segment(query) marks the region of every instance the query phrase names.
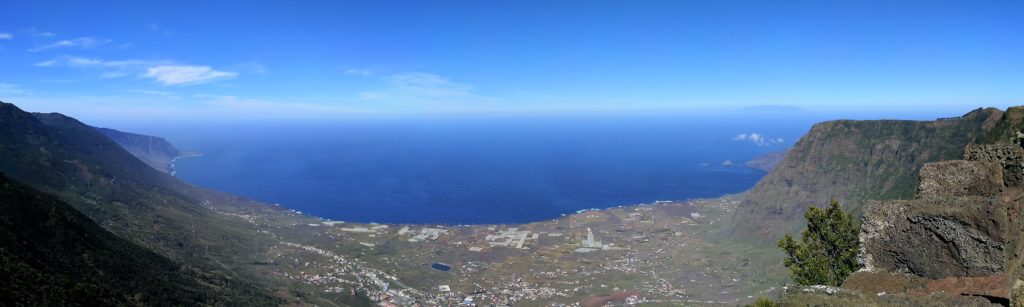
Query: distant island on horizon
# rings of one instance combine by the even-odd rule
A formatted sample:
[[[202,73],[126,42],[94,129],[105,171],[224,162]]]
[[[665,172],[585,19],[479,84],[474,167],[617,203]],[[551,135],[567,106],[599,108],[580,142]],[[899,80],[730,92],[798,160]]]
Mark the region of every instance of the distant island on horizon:
[[[846,304],[897,300],[916,304],[928,301],[911,291],[887,290],[886,296],[859,296],[860,287],[891,278],[884,270],[852,275],[849,286],[824,290],[843,293],[839,298],[816,290],[790,292],[774,287],[789,280],[775,246],[737,242],[776,237],[779,230],[800,227],[799,221],[788,220],[784,212],[800,210],[799,195],[822,197],[807,191],[829,188],[851,195],[873,194],[870,199],[888,199],[919,183],[904,176],[918,176],[917,172],[878,177],[870,172],[876,169],[907,169],[902,165],[921,164],[921,193],[957,193],[923,187],[951,180],[931,169],[945,165],[1004,170],[1006,179],[979,179],[969,191],[984,194],[1016,181],[1016,154],[1024,160],[1024,150],[1013,142],[1014,131],[1024,128],[1020,107],[1008,110],[978,109],[958,118],[935,121],[833,121],[816,124],[791,150],[759,156],[752,165],[764,165],[783,157],[752,190],[739,194],[574,212],[557,218],[518,224],[448,225],[433,223],[361,223],[325,219],[285,206],[269,205],[187,184],[153,167],[128,151],[142,144],[170,144],[139,135],[119,145],[95,128],[58,114],[28,114],[9,104],[2,104],[1,117],[7,135],[0,144],[14,155],[0,163],[0,173],[24,180],[46,191],[56,191],[56,199],[89,217],[73,223],[105,225],[102,230],[144,246],[160,246],[153,261],[189,262],[205,275],[185,274],[174,284],[161,282],[146,295],[162,295],[178,286],[227,274],[190,251],[208,245],[202,242],[223,242],[214,259],[255,284],[233,284],[226,288],[190,290],[218,294],[212,297],[221,302],[244,300],[270,302],[340,299],[355,305],[428,303],[446,305],[467,301],[501,304],[520,302],[582,302],[600,304],[612,302],[739,303],[770,294],[783,302],[828,301],[839,299]],[[1015,298],[997,284],[988,289],[945,287],[947,274],[914,276],[913,287],[939,287],[945,300],[968,305],[980,302],[974,291],[984,291],[998,300]],[[932,163],[913,159],[850,159],[852,141],[880,144],[854,147],[885,156],[913,143],[913,157],[933,156]],[[666,288],[655,276],[703,276],[683,284],[691,297]],[[862,172],[842,184],[810,179],[833,175],[836,168]],[[913,216],[870,214],[866,225],[879,225],[874,220],[891,219],[895,223],[917,223]],[[987,258],[963,258],[935,268],[968,268]],[[902,244],[880,240],[870,241],[871,252],[904,248]],[[120,218],[125,213],[175,227],[157,228]],[[881,255],[874,257],[887,271],[898,265],[916,265],[913,259],[893,264]],[[156,268],[136,261],[118,264],[134,270],[152,271]],[[564,277],[580,281],[589,291],[559,284]],[[138,235],[145,233],[181,240],[182,245]],[[47,147],[43,160],[23,159],[37,154],[39,143]],[[303,296],[269,295],[274,286]],[[855,197],[845,197],[843,206],[860,211]],[[911,233],[896,232],[900,240],[926,240]],[[64,169],[46,161],[52,157],[76,167]],[[94,192],[92,200],[73,196],[75,190]],[[926,243],[922,251],[944,249],[944,243]],[[40,232],[42,243],[63,227]],[[953,228],[940,233],[953,236],[971,229]],[[22,284],[36,272],[13,276]],[[111,280],[97,280],[100,286],[125,277],[114,274]],[[129,199],[143,200],[143,206],[126,206]],[[863,231],[883,232],[891,230],[866,226]],[[610,293],[597,283],[617,285]],[[174,229],[195,229],[186,237]],[[867,210],[878,210],[878,203],[867,202]],[[962,156],[968,162],[941,162]],[[734,291],[721,292],[722,284],[730,284]],[[883,178],[889,182],[866,181],[859,178]],[[207,301],[199,297],[183,296],[182,300]],[[322,289],[351,289],[346,292],[329,292]],[[957,223],[957,217],[935,216]],[[994,164],[983,159],[1008,159]],[[906,211],[929,216],[930,211]],[[100,148],[85,154],[81,148]],[[28,302],[39,300],[19,295]]]
[[[0,1],[0,230],[0,306],[208,306],[461,307],[793,306],[1024,307],[1024,1],[641,1],[535,2],[429,1],[394,3],[378,1],[106,1],[100,2]]]

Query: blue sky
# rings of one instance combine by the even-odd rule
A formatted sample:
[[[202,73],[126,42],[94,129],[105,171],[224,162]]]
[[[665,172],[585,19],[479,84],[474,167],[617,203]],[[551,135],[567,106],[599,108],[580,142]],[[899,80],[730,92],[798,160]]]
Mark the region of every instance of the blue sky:
[[[33,111],[56,111],[87,119],[312,118],[439,115],[472,116],[488,114],[648,114],[725,112],[755,105],[788,105],[814,111],[858,112],[923,110],[956,115],[981,106],[1005,107],[1024,103],[1024,2],[964,1],[384,1],[278,1],[110,1],[94,2],[6,1],[0,4],[0,99]]]

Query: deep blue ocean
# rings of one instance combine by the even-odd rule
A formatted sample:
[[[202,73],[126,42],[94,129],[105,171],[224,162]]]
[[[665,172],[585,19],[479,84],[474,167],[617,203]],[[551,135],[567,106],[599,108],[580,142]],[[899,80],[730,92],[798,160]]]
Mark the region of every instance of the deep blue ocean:
[[[547,118],[523,119],[389,119],[294,122],[258,122],[212,125],[188,125],[155,130],[182,150],[198,150],[204,156],[177,160],[177,176],[191,183],[281,205],[332,220],[363,222],[466,224],[528,222],[554,218],[583,209],[718,196],[751,189],[766,173],[742,166],[746,160],[791,146],[810,126],[810,122],[785,120],[648,117],[632,118]],[[773,141],[738,140],[737,135],[755,133]],[[736,165],[722,165],[728,159]]]

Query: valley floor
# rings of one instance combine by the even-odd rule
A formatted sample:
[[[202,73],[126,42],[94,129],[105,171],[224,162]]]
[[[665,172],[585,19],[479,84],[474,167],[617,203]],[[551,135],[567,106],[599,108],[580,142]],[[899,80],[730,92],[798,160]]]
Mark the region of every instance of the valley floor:
[[[469,226],[358,224],[324,220],[288,210],[254,207],[222,206],[207,201],[204,205],[220,213],[246,220],[259,231],[271,234],[281,242],[252,264],[253,269],[309,286],[311,291],[329,296],[348,297],[359,294],[380,305],[410,305],[414,303],[429,305],[562,305],[601,306],[607,303],[642,303],[672,305],[738,305],[773,293],[788,278],[774,245],[714,240],[716,230],[729,220],[739,201],[739,196],[726,196],[721,198],[649,204],[582,212],[553,220],[517,225],[473,225]],[[448,272],[430,267],[436,263],[451,266]]]

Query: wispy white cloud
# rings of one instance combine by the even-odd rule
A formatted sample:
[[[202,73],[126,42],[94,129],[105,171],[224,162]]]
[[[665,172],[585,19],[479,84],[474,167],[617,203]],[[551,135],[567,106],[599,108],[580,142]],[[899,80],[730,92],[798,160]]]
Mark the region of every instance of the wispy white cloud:
[[[163,36],[169,36],[173,33],[172,32],[166,28],[158,24],[154,23],[147,23],[146,28],[153,32],[157,33]]]
[[[453,82],[445,78],[438,75],[426,73],[407,73],[390,77],[390,82],[401,90],[417,95],[430,98],[441,98],[467,96],[471,94],[472,89],[471,85]]]
[[[165,85],[188,85],[204,83],[227,79],[231,79],[237,77],[239,73],[233,72],[218,71],[208,66],[192,66],[170,65],[165,65],[148,68],[144,77],[153,79]]]
[[[0,83],[0,94],[6,95],[19,94],[23,94],[27,92],[22,88],[14,84],[2,83]]]
[[[35,67],[65,67],[81,69],[92,69],[101,70],[100,78],[117,78],[134,75],[144,78],[152,79],[164,85],[188,85],[204,83],[234,78],[238,76],[238,72],[219,71],[207,66],[180,65],[170,61],[162,60],[141,60],[137,59],[117,60],[112,61],[95,58],[64,56],[45,61],[34,63]]]
[[[36,52],[57,48],[72,47],[77,47],[85,49],[89,49],[103,45],[113,41],[109,39],[98,39],[94,37],[80,37],[80,38],[65,40],[61,40],[42,46],[30,49],[27,51]]]
[[[344,71],[345,74],[359,76],[369,76],[373,74],[373,72],[371,69],[363,68],[349,68]]]
[[[753,132],[748,134],[744,133],[743,134],[739,134],[732,139],[735,141],[748,141],[756,145],[760,146],[764,146],[782,143],[784,142],[784,138],[768,138],[763,135],[756,132]]]
[[[441,76],[434,74],[418,72],[410,72],[388,76],[383,79],[389,83],[389,88],[381,90],[366,91],[359,94],[361,99],[370,100],[391,99],[414,100],[433,100],[459,98],[465,98],[473,96],[471,85],[454,82]]]
[[[349,101],[335,97],[255,97],[220,91],[230,88],[215,88],[218,92],[202,94],[177,93],[178,88],[166,88],[154,91],[143,88],[135,90],[125,90],[121,93],[96,96],[58,93],[43,93],[32,95],[20,95],[10,101],[36,112],[51,112],[56,111],[87,121],[100,119],[107,120],[124,120],[124,114],[132,114],[132,120],[158,121],[163,120],[208,120],[221,121],[227,119],[261,119],[346,118],[389,117],[417,114],[448,114],[453,111],[470,113],[493,111],[486,108],[486,104],[473,103],[473,110],[465,110],[462,104],[450,109],[445,104],[418,104],[398,106]]]
[[[130,73],[126,71],[109,71],[101,73],[100,77],[106,79],[112,79],[124,77],[129,75]]]
[[[13,34],[5,32],[0,32],[0,40],[9,40],[14,38]]]
[[[84,68],[125,68],[140,67],[156,65],[167,61],[150,61],[133,59],[125,60],[108,61],[97,58],[89,58],[69,56],[64,56],[49,60],[35,63],[34,66],[39,67],[61,67]]]
[[[55,33],[46,31],[42,31],[36,28],[32,27],[28,28],[24,31],[24,32],[30,36],[35,37],[51,37],[55,36]]]
[[[159,96],[173,96],[174,94],[175,93],[164,91],[140,90],[126,90],[125,92],[135,93],[148,95]]]

